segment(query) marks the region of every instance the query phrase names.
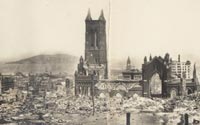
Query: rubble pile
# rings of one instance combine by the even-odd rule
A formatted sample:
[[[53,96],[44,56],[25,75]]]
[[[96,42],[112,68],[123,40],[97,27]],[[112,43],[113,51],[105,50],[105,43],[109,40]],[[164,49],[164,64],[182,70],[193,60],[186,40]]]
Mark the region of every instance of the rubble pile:
[[[191,97],[185,97],[184,99],[180,99],[176,100],[176,106],[173,113],[175,114],[179,114],[179,117],[182,113],[183,114],[187,113],[189,115],[189,119],[191,123],[194,120],[196,120],[200,121],[200,100],[194,100],[194,96]]]
[[[93,109],[93,105],[91,97],[83,96],[81,97],[69,97],[57,99],[56,102],[55,101],[55,100],[51,98],[52,99],[48,98],[50,99],[46,102],[50,103],[48,104],[55,102],[55,109],[54,107],[53,110],[55,113],[56,111],[58,112],[62,111],[61,112],[65,111],[65,113],[81,113],[79,114],[91,113]],[[106,101],[102,99],[98,99],[96,97],[94,101],[95,103],[95,111],[98,112],[103,112],[108,110],[107,107]]]
[[[3,115],[7,116],[11,116],[17,112],[18,112],[19,108],[19,105],[21,104],[14,103],[12,104],[4,104],[0,105],[0,114]]]
[[[106,100],[102,99],[100,99],[96,98],[95,101],[96,102],[95,106],[95,110],[98,112],[104,112],[109,111],[108,104]]]
[[[66,103],[68,103],[67,106],[68,104],[67,110],[78,111],[84,111],[88,112],[92,110],[92,101],[88,98],[90,97],[87,97],[83,96],[85,97],[75,98],[74,98],[70,100]]]
[[[108,98],[95,97],[94,100],[95,114],[105,113],[109,111],[112,113],[119,112],[117,113],[131,112],[135,112],[148,113],[152,115],[156,115],[161,122],[166,121],[171,123],[174,122],[178,123],[180,120],[180,114],[188,113],[191,121],[192,119],[198,120],[200,116],[199,115],[198,111],[199,112],[198,108],[199,108],[200,101],[197,100],[195,101],[194,97],[188,97],[172,99],[153,98],[149,98],[141,97],[136,94],[131,97],[132,98],[127,98],[116,96],[115,96],[111,98],[106,97]],[[70,117],[74,117],[74,115],[87,116],[87,117],[92,116],[93,108],[93,102],[91,97],[85,96],[76,97],[74,96],[68,96],[60,98],[59,97],[58,99],[56,94],[48,93],[45,99],[45,103],[49,106],[46,106],[45,113],[44,117],[46,114],[45,120],[53,122],[67,122],[65,121],[58,121],[65,118],[63,118],[62,117],[64,116]]]
[[[152,112],[156,112],[163,111],[164,108],[163,105],[164,102],[162,100],[158,99],[153,100],[149,98],[147,98],[141,97],[135,94],[133,97],[127,100],[124,100],[123,106],[125,110],[131,111],[135,111],[138,110],[136,111]]]
[[[188,113],[190,122],[191,124],[193,120],[200,120],[199,105],[200,104],[198,100],[194,100],[194,97],[188,97],[172,99],[150,98],[141,97],[135,94],[134,96],[128,99],[129,98],[125,98],[113,97],[108,99],[96,98],[95,96],[94,103],[95,101],[94,107],[95,105],[95,113],[101,113],[109,111],[113,112],[111,113],[118,112],[133,112],[150,113],[156,116],[160,122],[171,123],[176,123],[180,122],[181,113],[182,114]],[[83,96],[81,97],[71,97],[61,98],[56,100],[56,108],[53,108],[53,119],[51,120],[57,120],[61,117],[59,115],[58,119],[56,114],[68,115],[73,114],[86,115],[88,116],[92,114],[93,108],[92,98],[90,97]]]
[[[7,120],[5,121],[11,121],[11,117],[15,115],[16,113],[20,111],[20,107],[23,105],[23,101],[19,101],[20,97],[19,99],[19,96],[17,96],[19,93],[20,92],[15,89],[8,89],[10,90],[6,91],[7,92],[1,95],[0,96],[0,120],[2,116],[3,117]]]
[[[107,99],[96,98],[94,99],[95,105],[94,103],[95,111],[95,112],[99,112],[99,113],[108,111],[117,112],[125,112],[130,111],[128,112],[134,111],[153,112],[159,112],[164,110],[163,104],[166,102],[161,99],[153,99],[141,97],[137,95],[135,95],[131,98],[127,99],[128,98],[123,98],[115,97]],[[93,109],[92,97],[91,99],[91,97],[84,96],[80,97],[70,97],[58,99],[57,98],[56,102],[51,99],[46,102],[54,102],[56,103],[56,107],[52,109],[55,113],[55,108],[58,112],[62,111],[61,112],[65,111],[65,113],[91,114]]]
[[[200,121],[200,103],[199,96],[197,95],[188,95],[190,96],[186,96],[178,97],[174,99],[170,99],[165,102],[164,106],[165,112],[166,110],[166,109],[171,109],[170,113],[169,110],[167,110],[167,112],[160,113],[156,114],[161,119],[168,119],[166,120],[170,123],[176,123],[180,122],[181,116],[185,115],[183,114],[188,114],[189,118],[189,123],[193,123],[195,121]]]

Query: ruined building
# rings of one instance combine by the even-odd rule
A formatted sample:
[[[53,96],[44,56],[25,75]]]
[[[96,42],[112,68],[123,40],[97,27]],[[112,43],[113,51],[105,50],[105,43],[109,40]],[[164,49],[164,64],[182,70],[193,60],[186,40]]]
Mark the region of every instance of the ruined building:
[[[136,80],[137,81],[142,80],[142,72],[138,69],[134,67],[132,67],[130,58],[128,57],[126,66],[126,70],[124,70],[122,71],[123,79],[132,80]]]
[[[142,70],[143,88],[144,96],[165,97],[172,97],[189,94],[194,93],[198,88],[199,84],[198,80],[196,76],[196,67],[194,66],[193,78],[190,78],[189,73],[188,75],[190,65],[190,61],[182,62],[180,62],[180,55],[178,61],[174,61],[171,59],[169,54],[167,53],[164,57],[164,58],[160,56],[159,57],[155,56],[153,59],[150,55],[149,61],[147,61],[147,57],[144,58],[144,62],[142,65]],[[175,62],[177,63],[175,66]]]
[[[91,95],[92,93],[92,86],[100,79],[106,79],[108,78],[108,74],[107,55],[106,34],[106,21],[104,15],[103,10],[102,10],[98,20],[93,20],[91,16],[90,10],[89,10],[85,20],[86,29],[85,34],[85,60],[81,55],[77,69],[75,73],[75,95]]]
[[[0,75],[1,87],[1,93],[4,93],[10,89],[14,89],[15,85],[14,76],[10,75]]]

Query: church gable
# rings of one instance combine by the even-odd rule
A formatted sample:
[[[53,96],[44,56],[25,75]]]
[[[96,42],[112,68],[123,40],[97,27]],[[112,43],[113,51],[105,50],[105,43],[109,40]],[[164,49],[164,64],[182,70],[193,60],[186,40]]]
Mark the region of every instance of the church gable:
[[[168,69],[168,65],[166,61],[166,60],[161,57],[156,57],[156,55],[153,59],[148,62],[144,64],[143,64],[142,68],[143,72],[143,79],[148,80],[156,73],[158,73],[160,77],[161,78],[166,80],[167,78]]]

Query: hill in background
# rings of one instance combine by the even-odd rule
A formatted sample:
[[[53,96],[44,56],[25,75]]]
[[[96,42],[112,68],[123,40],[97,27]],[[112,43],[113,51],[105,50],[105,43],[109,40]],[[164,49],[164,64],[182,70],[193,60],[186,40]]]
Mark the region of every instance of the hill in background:
[[[28,73],[30,72],[34,73],[51,72],[55,73],[64,72],[71,74],[73,74],[76,68],[76,66],[78,62],[78,58],[74,56],[66,54],[56,54],[54,55],[39,55],[28,58],[22,59],[17,61],[4,63],[5,64],[0,64],[0,72],[5,73],[21,72]]]

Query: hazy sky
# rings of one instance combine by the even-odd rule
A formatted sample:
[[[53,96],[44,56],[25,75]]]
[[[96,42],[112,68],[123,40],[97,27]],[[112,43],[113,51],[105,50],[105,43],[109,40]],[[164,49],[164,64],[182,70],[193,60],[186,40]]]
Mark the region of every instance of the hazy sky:
[[[143,60],[144,55],[152,54],[152,56],[157,55],[163,56],[167,51],[175,58],[179,53],[185,55],[189,58],[191,57],[187,55],[194,55],[199,57],[200,39],[200,0],[110,0],[110,19],[109,16],[109,0],[0,0],[0,41],[1,45],[0,52],[0,60],[21,57],[21,56],[34,55],[42,53],[68,53],[77,56],[84,54],[85,30],[85,18],[89,7],[90,8],[93,19],[98,19],[101,9],[104,9],[104,13],[107,21],[107,29],[110,23],[109,35],[107,30],[109,49],[109,58],[126,58],[129,56]]]

